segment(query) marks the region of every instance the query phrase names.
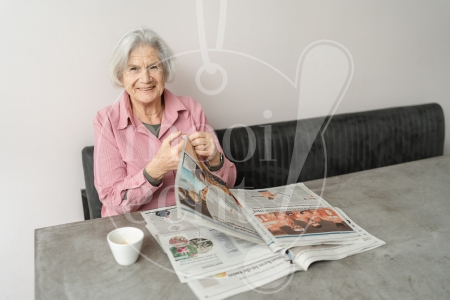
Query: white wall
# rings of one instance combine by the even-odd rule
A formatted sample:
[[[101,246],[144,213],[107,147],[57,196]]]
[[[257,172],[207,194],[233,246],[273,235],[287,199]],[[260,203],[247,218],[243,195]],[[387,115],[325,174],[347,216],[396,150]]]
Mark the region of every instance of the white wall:
[[[450,86],[449,23],[450,3],[445,1],[290,1],[230,0],[227,5],[223,49],[231,52],[210,52],[209,59],[224,66],[228,76],[228,84],[222,93],[210,97],[198,90],[194,77],[202,62],[199,43],[195,1],[120,0],[98,1],[27,1],[2,2],[0,12],[0,97],[0,147],[1,171],[0,184],[4,206],[0,211],[3,228],[0,246],[0,299],[31,299],[34,291],[34,229],[83,220],[80,189],[85,187],[81,162],[81,148],[93,144],[92,120],[97,110],[115,101],[119,91],[110,84],[107,72],[108,60],[115,44],[126,31],[140,25],[146,25],[156,30],[173,48],[176,53],[193,52],[179,57],[180,71],[176,81],[168,87],[177,93],[190,95],[202,103],[213,127],[220,128],[239,123],[252,124],[319,115],[329,112],[329,104],[316,99],[299,105],[298,89],[285,78],[294,80],[300,55],[305,48],[315,41],[323,39],[336,41],[347,48],[354,60],[354,77],[336,113],[433,102],[441,103],[448,120],[450,113]],[[218,28],[219,0],[204,2],[206,38],[208,48],[215,48]],[[203,74],[201,78],[206,87],[213,89],[221,85],[221,78],[217,72],[213,75]],[[445,153],[450,154],[450,121],[447,121]],[[266,119],[262,114],[267,110],[272,110],[272,118]]]

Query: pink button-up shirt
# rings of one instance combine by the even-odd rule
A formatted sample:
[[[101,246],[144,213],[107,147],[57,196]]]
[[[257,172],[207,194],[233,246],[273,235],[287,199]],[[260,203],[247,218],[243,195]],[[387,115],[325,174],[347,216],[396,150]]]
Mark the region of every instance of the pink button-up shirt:
[[[159,137],[155,137],[136,116],[132,113],[129,96],[125,90],[122,95],[120,101],[99,111],[94,120],[95,139],[94,154],[94,170],[95,184],[100,200],[103,204],[102,211],[102,217],[121,214],[135,211],[152,209],[176,204],[174,186],[176,171],[167,172],[160,185],[155,187],[148,182],[143,174],[143,169],[155,156],[165,138],[172,132],[182,131],[182,133],[188,135],[195,132],[210,132],[214,137],[218,150],[224,153],[214,133],[207,120],[201,105],[188,96],[176,96],[166,89],[164,93],[165,108],[163,114]],[[224,164],[220,170],[214,173],[218,175],[231,187],[235,184],[236,176],[236,170],[234,164],[224,157]],[[127,190],[127,198],[123,200],[124,195]]]

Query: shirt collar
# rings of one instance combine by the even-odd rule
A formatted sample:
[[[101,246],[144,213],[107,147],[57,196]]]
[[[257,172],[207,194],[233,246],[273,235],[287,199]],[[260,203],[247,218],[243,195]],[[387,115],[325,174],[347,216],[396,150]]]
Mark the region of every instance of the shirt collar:
[[[131,109],[130,99],[128,93],[124,89],[121,96],[120,95],[119,106],[119,120],[118,129],[123,129],[127,127],[130,121],[135,128],[136,124],[134,120],[134,116]]]
[[[164,104],[165,106],[164,110],[163,121],[162,120],[163,124],[165,120],[169,123],[173,124],[176,120],[180,114],[186,119],[189,117],[189,112],[186,107],[180,99],[169,91],[170,90],[165,89],[164,94]]]
[[[173,124],[178,117],[179,113],[186,119],[189,117],[189,112],[186,107],[180,99],[169,91],[170,90],[164,89],[164,105],[165,105],[162,123],[168,123]],[[139,119],[132,113],[131,105],[129,95],[124,89],[119,101],[119,120],[118,129],[124,129],[128,126],[130,122],[137,129]]]

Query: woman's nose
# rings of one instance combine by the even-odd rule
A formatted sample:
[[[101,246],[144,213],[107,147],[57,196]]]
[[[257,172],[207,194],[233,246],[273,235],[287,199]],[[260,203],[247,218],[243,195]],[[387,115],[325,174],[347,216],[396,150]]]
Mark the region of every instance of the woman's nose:
[[[150,73],[148,69],[144,69],[142,73],[141,74],[141,81],[144,83],[148,83],[152,81],[153,79],[153,78]]]

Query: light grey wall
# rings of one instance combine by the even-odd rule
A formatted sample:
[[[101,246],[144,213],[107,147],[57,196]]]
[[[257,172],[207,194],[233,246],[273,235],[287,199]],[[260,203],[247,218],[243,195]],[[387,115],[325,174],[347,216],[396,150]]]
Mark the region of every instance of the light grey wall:
[[[92,120],[97,110],[114,102],[120,91],[112,87],[107,76],[108,59],[115,44],[125,31],[140,25],[152,27],[165,38],[179,56],[179,73],[176,81],[168,86],[174,93],[191,95],[203,105],[211,124],[218,129],[235,124],[253,124],[324,115],[330,111],[332,103],[321,98],[322,92],[336,83],[332,79],[309,82],[308,97],[299,97],[300,84],[295,80],[300,56],[307,47],[318,40],[330,40],[341,44],[352,55],[354,67],[353,78],[336,112],[340,113],[432,102],[441,103],[448,118],[450,111],[450,88],[449,23],[450,3],[446,1],[289,1],[231,0],[227,2],[225,27],[219,26],[220,1],[204,1],[204,24],[209,61],[222,65],[228,78],[224,91],[216,95],[207,95],[200,91],[195,80],[196,73],[203,64],[200,50],[196,1],[153,0],[133,1],[27,1],[2,2],[0,12],[0,57],[1,75],[0,88],[1,190],[4,204],[0,212],[3,227],[0,258],[0,299],[29,299],[33,297],[33,247],[34,229],[59,224],[83,220],[79,190],[84,187],[80,152],[84,146],[93,144]],[[204,73],[199,77],[206,88],[215,89],[223,83],[219,73],[211,75]],[[447,122],[445,153],[450,154],[450,122]],[[215,47],[219,28],[224,28],[222,47]],[[340,58],[329,53],[331,63]],[[328,65],[319,59],[312,62]]]

